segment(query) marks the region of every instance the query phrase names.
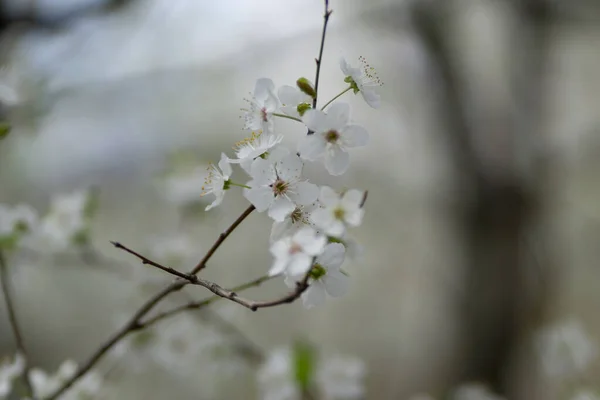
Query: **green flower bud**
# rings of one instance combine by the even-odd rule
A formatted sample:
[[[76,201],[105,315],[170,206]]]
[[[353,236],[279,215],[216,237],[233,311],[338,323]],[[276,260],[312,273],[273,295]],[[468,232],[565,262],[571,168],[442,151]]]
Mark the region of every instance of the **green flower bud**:
[[[317,94],[315,90],[310,81],[306,78],[303,78],[303,77],[298,79],[296,83],[298,88],[304,93],[312,97],[313,98],[315,98]]]

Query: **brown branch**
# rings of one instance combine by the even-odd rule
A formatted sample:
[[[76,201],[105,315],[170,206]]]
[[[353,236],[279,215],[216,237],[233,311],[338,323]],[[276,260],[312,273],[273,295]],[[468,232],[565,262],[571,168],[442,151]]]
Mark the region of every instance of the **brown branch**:
[[[0,250],[0,284],[2,289],[3,295],[7,310],[10,325],[16,344],[17,350],[23,358],[24,362],[24,371],[23,375],[28,397],[33,397],[33,388],[29,376],[29,368],[28,355],[21,330],[18,321],[15,308],[10,291],[10,287],[8,275],[8,267],[4,255]]]
[[[177,271],[154,262],[139,254],[128,249],[121,245],[113,244],[117,247],[122,249],[141,259],[145,263],[156,267],[169,273],[173,273],[183,279],[178,279],[148,300],[121,329],[112,335],[78,370],[72,378],[64,382],[62,386],[44,400],[55,400],[89,371],[106,353],[110,349],[130,333],[144,327],[140,323],[141,319],[159,303],[164,298],[170,294],[180,290],[189,283],[200,284],[190,281],[190,277],[195,274],[204,267],[210,258],[225,240],[254,209],[252,205],[239,216],[225,232],[221,233],[211,248],[190,274],[184,274]],[[203,280],[204,286],[210,289],[214,284]],[[195,277],[194,281],[200,281]]]
[[[164,266],[146,257],[122,244],[119,242],[111,241],[110,243],[117,248],[125,251],[135,256],[141,260],[142,264],[146,265],[150,265],[168,273],[191,282],[192,283],[197,283],[197,278],[193,275],[189,275],[169,267]]]
[[[321,66],[326,34],[326,31],[329,19],[333,11],[329,9],[329,1],[325,0],[324,3],[325,12],[324,13],[324,20],[321,38],[319,53],[318,58],[315,59],[316,65],[315,90],[315,95],[313,99],[313,109],[316,109],[317,105],[318,89],[319,85],[320,73]]]

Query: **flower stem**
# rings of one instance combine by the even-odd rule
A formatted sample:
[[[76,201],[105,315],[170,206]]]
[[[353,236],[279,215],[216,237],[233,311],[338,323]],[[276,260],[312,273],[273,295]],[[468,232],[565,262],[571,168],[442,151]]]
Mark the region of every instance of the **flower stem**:
[[[350,86],[335,96],[324,105],[321,109],[322,110],[326,110],[324,109],[334,101],[353,88]]]
[[[235,186],[244,188],[248,189],[252,189],[252,188],[246,185],[241,184],[230,181],[229,182],[228,184],[231,186]]]
[[[279,113],[272,113],[272,115],[277,117],[289,119],[299,122],[302,122],[302,120],[298,118],[291,116]]]

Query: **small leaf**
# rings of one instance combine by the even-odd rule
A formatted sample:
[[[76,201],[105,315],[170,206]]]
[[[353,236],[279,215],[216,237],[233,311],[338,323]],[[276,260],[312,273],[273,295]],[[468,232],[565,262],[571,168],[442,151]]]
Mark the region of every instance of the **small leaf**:
[[[1,121],[0,124],[0,140],[5,138],[10,133],[11,129],[11,127],[9,123],[5,121]]]
[[[293,347],[293,362],[295,379],[299,387],[304,391],[310,388],[313,378],[315,367],[315,349],[308,342],[298,341]]]

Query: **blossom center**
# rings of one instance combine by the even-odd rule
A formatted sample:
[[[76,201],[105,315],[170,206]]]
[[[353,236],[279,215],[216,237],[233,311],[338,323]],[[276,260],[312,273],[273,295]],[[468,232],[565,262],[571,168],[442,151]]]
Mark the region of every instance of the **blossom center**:
[[[275,195],[276,196],[280,195],[285,194],[289,187],[289,183],[283,180],[279,179],[272,184],[272,189]]]
[[[302,252],[302,247],[296,243],[292,243],[289,249],[289,254],[291,255]]]
[[[292,223],[296,223],[302,221],[303,214],[301,209],[298,207],[297,206],[291,214],[290,217],[292,221]]]
[[[267,112],[266,107],[262,107],[260,111],[261,117],[263,122],[267,122],[268,121],[267,116]]]
[[[325,134],[325,138],[326,142],[331,143],[335,143],[339,140],[340,136],[339,132],[335,130],[330,130]]]
[[[333,211],[334,217],[338,220],[344,220],[345,215],[345,211],[342,207],[338,207]]]
[[[326,275],[326,271],[324,267],[317,263],[316,262],[310,271],[310,276],[313,280],[317,280],[321,278]]]

